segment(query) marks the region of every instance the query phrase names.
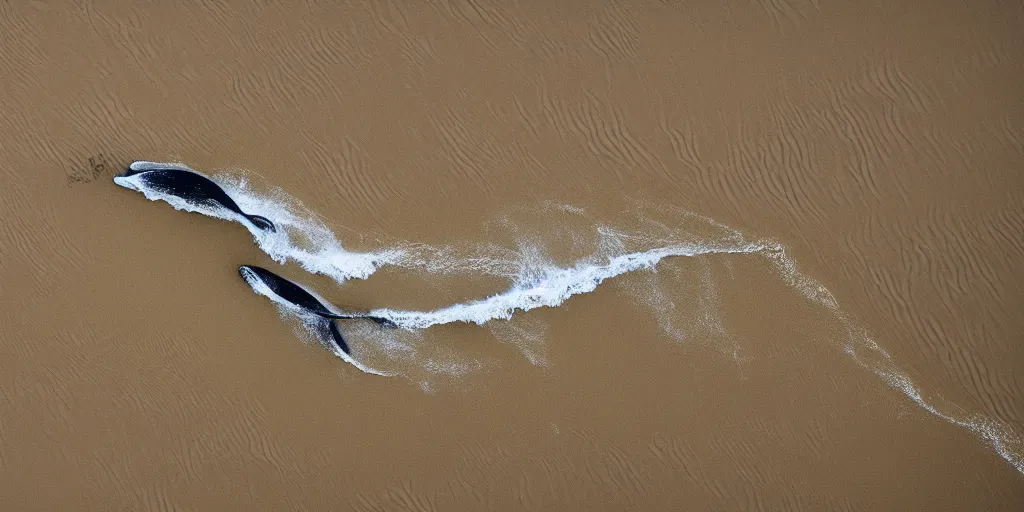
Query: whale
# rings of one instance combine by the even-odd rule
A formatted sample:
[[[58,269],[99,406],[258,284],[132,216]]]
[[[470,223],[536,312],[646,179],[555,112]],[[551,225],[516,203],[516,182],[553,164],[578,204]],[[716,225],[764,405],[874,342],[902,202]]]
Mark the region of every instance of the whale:
[[[273,300],[284,303],[294,308],[317,315],[327,323],[333,339],[339,349],[347,355],[352,354],[335,321],[347,319],[364,319],[373,321],[379,325],[390,328],[396,328],[396,324],[385,318],[364,313],[347,313],[341,311],[328,301],[309,289],[297,283],[293,282],[266,269],[255,265],[241,265],[238,270],[241,277],[252,287],[258,291],[268,295]]]
[[[277,227],[267,218],[243,212],[236,202],[214,181],[200,173],[184,167],[145,161],[135,161],[119,175],[114,177],[114,183],[129,189],[139,190],[139,185],[135,182],[140,182],[147,188],[165,194],[177,197],[191,204],[212,207],[222,207],[239,215],[247,220],[260,230],[275,232]]]

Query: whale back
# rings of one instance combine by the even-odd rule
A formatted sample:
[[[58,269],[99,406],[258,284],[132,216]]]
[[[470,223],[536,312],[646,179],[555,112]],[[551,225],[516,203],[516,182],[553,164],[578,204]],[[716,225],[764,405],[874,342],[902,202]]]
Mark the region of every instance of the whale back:
[[[189,201],[200,203],[218,203],[222,206],[240,213],[238,206],[220,186],[207,177],[194,171],[175,169],[151,169],[134,173],[142,174],[141,178],[148,186],[165,193],[177,196]]]
[[[337,315],[329,309],[325,303],[305,288],[270,271],[261,267],[249,265],[240,267],[240,272],[246,270],[251,272],[274,293],[287,302],[321,316]]]

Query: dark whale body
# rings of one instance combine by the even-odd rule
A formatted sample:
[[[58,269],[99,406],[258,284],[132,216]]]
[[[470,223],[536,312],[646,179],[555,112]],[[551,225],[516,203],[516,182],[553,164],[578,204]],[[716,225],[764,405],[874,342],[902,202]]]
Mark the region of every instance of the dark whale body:
[[[216,183],[200,173],[185,169],[170,167],[128,167],[120,177],[138,176],[149,187],[160,192],[182,198],[192,203],[201,204],[214,207],[219,205],[244,217],[259,229],[275,232],[277,227],[269,220],[262,216],[246,214],[228,194]]]
[[[350,354],[349,348],[337,326],[335,320],[342,319],[368,319],[386,327],[398,327],[392,322],[384,318],[365,314],[349,314],[337,312],[313,293],[301,286],[261,267],[250,265],[242,265],[239,269],[239,275],[251,285],[256,281],[261,282],[275,294],[283,300],[304,310],[315,314],[325,319],[335,342],[344,353]]]

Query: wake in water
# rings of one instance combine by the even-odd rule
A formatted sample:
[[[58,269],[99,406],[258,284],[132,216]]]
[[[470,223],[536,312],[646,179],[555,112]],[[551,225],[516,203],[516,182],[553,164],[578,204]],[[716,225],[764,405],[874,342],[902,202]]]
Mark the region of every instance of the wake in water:
[[[550,267],[539,270],[535,276],[529,274],[519,277],[509,290],[484,299],[451,306],[430,312],[400,311],[385,308],[374,310],[371,314],[385,318],[404,328],[421,329],[437,325],[459,322],[464,322],[482,325],[492,320],[500,319],[509,320],[517,310],[525,312],[540,307],[557,307],[573,296],[592,292],[605,280],[633,271],[652,268],[667,257],[680,256],[691,257],[708,254],[750,253],[760,251],[761,247],[755,244],[736,246],[725,246],[709,244],[693,245],[686,244],[652,249],[645,251],[605,257],[604,261],[599,261],[599,257],[590,258],[569,268]]]
[[[630,231],[591,222],[598,250],[568,265],[555,265],[544,243],[522,238],[519,251],[503,250],[487,243],[460,249],[411,244],[368,253],[356,253],[345,250],[332,231],[301,203],[279,190],[269,194],[256,193],[245,178],[224,175],[211,177],[233,197],[243,210],[267,217],[281,228],[275,233],[262,232],[232,212],[194,205],[129,182],[118,184],[144,192],[148,199],[166,201],[175,208],[242,223],[251,231],[258,246],[279,263],[295,261],[309,272],[326,275],[340,283],[352,278],[366,278],[386,264],[434,273],[473,273],[509,277],[510,288],[491,296],[430,311],[376,310],[371,314],[388,319],[405,329],[385,336],[356,327],[348,332],[367,341],[354,350],[377,354],[385,363],[409,367],[417,365],[425,372],[458,376],[477,370],[481,364],[452,354],[423,355],[423,329],[453,323],[468,323],[490,327],[500,339],[527,340],[534,348],[523,353],[537,365],[545,361],[535,350],[545,330],[534,325],[508,327],[516,313],[544,307],[558,307],[573,296],[593,292],[605,281],[627,273],[653,269],[666,258],[726,254],[757,256],[769,260],[786,284],[827,311],[844,326],[847,336],[841,347],[856,363],[874,373],[931,414],[973,432],[1019,471],[1024,474],[1024,446],[1012,427],[978,414],[963,413],[957,406],[926,400],[921,391],[883,348],[841,308],[831,292],[814,279],[801,273],[782,245],[771,240],[748,241],[740,232],[690,212],[670,211],[671,222],[660,222],[641,216],[641,228]],[[318,332],[317,322],[282,306],[281,313],[298,319],[306,335],[319,339],[336,354],[366,373],[410,376],[402,371],[390,372],[366,365],[338,350]],[[665,297],[651,297],[649,302],[657,311],[659,323],[670,335],[678,335],[663,306]],[[583,209],[547,202],[541,210],[586,218]],[[579,229],[562,238],[585,247],[584,235]],[[429,382],[420,383],[428,390]]]
[[[453,305],[431,311],[402,311],[384,308],[371,312],[409,330],[418,330],[451,323],[469,323],[486,326],[497,320],[499,325],[512,320],[517,311],[524,312],[543,307],[557,307],[574,296],[593,292],[603,282],[630,272],[652,269],[666,258],[711,255],[749,255],[767,259],[789,286],[826,310],[844,326],[848,336],[841,347],[856,363],[869,370],[933,415],[973,432],[1020,472],[1024,473],[1024,445],[1012,427],[979,414],[968,414],[951,404],[940,405],[923,397],[921,391],[882,348],[840,308],[834,296],[819,282],[801,273],[782,245],[770,240],[749,241],[739,232],[712,220],[686,212],[675,212],[683,223],[703,223],[702,229],[680,229],[647,220],[645,229],[638,232],[626,232],[606,226],[596,227],[599,251],[571,266],[559,266],[542,257],[543,248],[522,252],[526,257],[517,264],[520,270],[507,290],[486,298]],[[670,336],[674,328],[660,309],[659,322]],[[715,318],[705,318],[714,328],[721,329],[721,325]],[[626,247],[629,243],[650,248],[631,251]],[[408,345],[397,344],[406,354],[411,349]],[[652,305],[658,306],[664,301],[652,301]],[[536,360],[527,352],[527,357],[536,364]],[[502,326],[499,331],[510,331]]]

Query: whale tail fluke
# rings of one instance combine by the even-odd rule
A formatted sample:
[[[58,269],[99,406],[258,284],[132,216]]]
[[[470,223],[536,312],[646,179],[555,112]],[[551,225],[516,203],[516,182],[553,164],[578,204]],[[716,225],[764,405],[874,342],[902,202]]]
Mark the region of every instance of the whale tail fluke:
[[[259,229],[272,232],[276,232],[276,228],[274,224],[268,219],[264,217],[257,215],[245,215],[247,219],[255,225]]]
[[[328,320],[329,328],[332,336],[334,340],[337,345],[345,354],[350,355],[351,353],[349,348],[334,320]]]

